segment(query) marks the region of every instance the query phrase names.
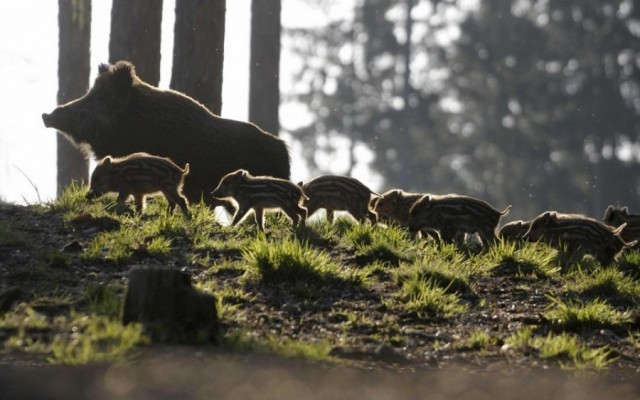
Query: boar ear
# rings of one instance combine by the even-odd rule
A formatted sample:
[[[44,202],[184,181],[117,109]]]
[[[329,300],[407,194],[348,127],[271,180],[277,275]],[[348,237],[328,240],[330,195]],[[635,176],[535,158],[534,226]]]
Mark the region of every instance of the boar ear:
[[[114,85],[118,91],[126,92],[132,87],[135,74],[135,68],[133,64],[129,62],[125,61],[119,61],[112,67],[112,76],[111,78]]]
[[[542,219],[546,221],[550,221],[556,219],[557,216],[556,212],[552,211],[547,211],[542,214]]]
[[[394,190],[390,193],[390,197],[392,198],[393,203],[397,203],[401,196],[401,190],[397,189],[395,190]]]
[[[428,195],[423,195],[419,200],[415,202],[413,206],[416,206],[418,203],[429,206],[431,201],[431,196],[427,194]]]
[[[605,221],[609,219],[614,209],[612,205],[609,205],[606,210],[604,215],[603,220],[605,220]]]
[[[111,166],[112,160],[111,156],[106,156],[103,161],[102,164],[102,165],[107,167]]]
[[[619,211],[621,211],[623,215],[627,216],[628,214],[628,207],[624,207]]]
[[[101,75],[109,71],[110,69],[110,65],[106,63],[100,63],[98,67],[98,74]]]
[[[248,171],[243,169],[244,170],[239,170],[241,171],[241,175],[244,177],[248,177],[249,176],[249,172]]]

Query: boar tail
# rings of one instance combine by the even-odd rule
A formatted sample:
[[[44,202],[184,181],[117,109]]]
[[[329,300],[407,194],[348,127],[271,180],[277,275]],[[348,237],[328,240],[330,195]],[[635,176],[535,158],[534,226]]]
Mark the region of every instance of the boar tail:
[[[626,221],[625,223],[621,224],[621,225],[614,229],[612,229],[612,233],[615,235],[620,234],[624,229],[627,225]]]
[[[502,216],[506,216],[504,215],[508,214],[512,207],[512,205],[507,206],[503,211],[500,212],[501,217]]]

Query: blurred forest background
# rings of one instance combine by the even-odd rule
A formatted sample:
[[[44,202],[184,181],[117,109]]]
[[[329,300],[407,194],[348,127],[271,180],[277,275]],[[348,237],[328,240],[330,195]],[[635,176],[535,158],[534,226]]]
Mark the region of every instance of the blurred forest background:
[[[307,104],[314,117],[313,123],[295,132],[294,137],[305,142],[305,158],[313,165],[315,151],[333,151],[333,136],[348,136],[352,149],[362,143],[376,154],[372,167],[384,176],[384,188],[396,187],[437,193],[456,192],[470,194],[488,200],[498,208],[513,204],[512,216],[530,218],[544,209],[584,213],[601,218],[608,203],[626,205],[639,213],[640,177],[640,5],[630,0],[487,0],[477,1],[413,0],[371,0],[355,2],[353,19],[337,19],[321,29],[289,31],[295,49],[305,61],[295,93],[286,94],[292,99]]]
[[[358,177],[379,191],[392,188],[435,193],[457,192],[485,199],[500,209],[513,203],[510,218],[530,218],[544,210],[584,213],[600,218],[608,204],[628,205],[633,213],[640,211],[640,7],[631,0],[299,0],[323,13],[325,23],[292,28],[280,24],[281,0],[252,0],[249,120],[269,131],[299,143],[311,177],[326,172],[350,175],[366,163],[371,181]],[[224,0],[177,0],[171,87],[189,94],[219,114],[224,34]],[[134,62],[142,79],[157,85],[162,0],[113,0],[109,60],[128,59]],[[59,103],[81,96],[89,86],[89,63],[90,0],[59,0],[60,16]],[[86,163],[59,137],[58,185],[88,174]],[[300,120],[291,126],[279,123],[278,112],[286,108],[296,110]],[[293,74],[293,85],[283,92],[278,80],[283,73]],[[280,62],[284,49],[292,55],[283,66]]]

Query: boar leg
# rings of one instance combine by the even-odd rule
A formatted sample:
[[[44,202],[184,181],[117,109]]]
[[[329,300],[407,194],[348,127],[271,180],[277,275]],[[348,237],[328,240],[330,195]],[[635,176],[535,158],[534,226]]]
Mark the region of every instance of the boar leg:
[[[378,218],[377,214],[373,212],[369,209],[368,204],[356,209],[348,210],[360,223],[364,223],[367,219],[370,221],[373,226],[377,223],[377,218]]]
[[[421,228],[419,231],[425,240],[429,237],[438,242],[443,242],[443,240],[441,236],[440,235],[439,231],[431,228]]]
[[[264,210],[261,208],[255,208],[254,211],[254,215],[255,221],[259,230],[264,232]]]
[[[600,262],[602,266],[607,266],[613,262],[615,258],[606,253],[608,252],[605,250],[600,250],[595,256],[596,260]]]
[[[169,212],[172,212],[175,208],[177,204],[177,203],[168,196],[165,194],[164,196],[167,201],[168,204],[168,208]]]
[[[180,196],[177,198],[179,199],[177,202],[178,205],[181,209],[184,214],[188,214],[189,212],[188,199],[187,201],[186,197]]]
[[[361,209],[351,207],[347,207],[346,210],[354,219],[358,221],[358,223],[364,223],[365,218],[365,214],[363,213]]]
[[[299,206],[297,206],[297,212],[300,216],[301,218],[301,222],[300,220],[301,225],[304,225],[308,216],[308,211],[305,207]]]
[[[239,206],[235,213],[232,221],[231,224],[233,226],[237,225],[245,216],[250,210],[250,208],[246,208],[242,206]]]
[[[317,202],[312,198],[305,202],[305,207],[307,208],[308,212],[307,216],[310,217],[319,209]],[[328,211],[327,213],[327,219],[328,217]]]
[[[329,222],[332,223],[335,221],[335,217],[334,210],[326,208],[326,217]]]
[[[484,229],[477,232],[480,237],[482,241],[484,246],[488,247],[495,244],[499,239],[496,234],[494,229],[493,230]]]
[[[185,198],[176,190],[170,191],[162,191],[169,204],[171,210],[174,210],[176,206],[179,206],[184,214],[188,214],[188,204]]]
[[[376,213],[371,211],[372,210],[367,209],[367,217],[373,226],[377,224],[378,217]]]
[[[136,209],[137,212],[141,212],[144,209],[145,205],[145,195],[137,193],[135,193],[134,196],[134,201]]]
[[[454,240],[456,235],[456,231],[451,229],[446,229],[447,228],[439,230],[441,240],[445,243],[450,244],[454,243]]]
[[[300,218],[297,212],[297,206],[296,209],[288,207],[286,209],[284,208],[282,209],[285,214],[292,220],[293,228],[297,227],[299,222]]]
[[[116,213],[123,213],[126,209],[126,202],[130,195],[128,192],[120,192],[117,198]]]
[[[294,228],[296,228],[304,224],[306,220],[307,216],[307,209],[298,205],[294,205],[291,209],[283,210],[289,217],[292,220]]]

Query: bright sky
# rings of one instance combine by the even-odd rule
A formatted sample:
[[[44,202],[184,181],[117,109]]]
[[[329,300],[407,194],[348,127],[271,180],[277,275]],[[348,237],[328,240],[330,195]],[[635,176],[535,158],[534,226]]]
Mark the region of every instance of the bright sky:
[[[45,128],[40,115],[56,108],[57,82],[58,32],[57,22],[58,6],[55,0],[22,0],[6,2],[0,15],[0,85],[0,194],[0,200],[19,203],[33,203],[54,199],[56,191],[56,134],[53,129]],[[246,120],[248,111],[248,92],[250,9],[251,0],[227,1],[225,57],[222,117]],[[111,0],[92,1],[91,83],[97,72],[97,65],[108,60]],[[320,7],[310,8],[299,0],[282,0],[282,22],[284,26],[321,26],[327,19]],[[162,36],[162,59],[160,88],[168,87],[171,71],[171,57],[173,42],[174,0],[164,0]],[[293,156],[292,180],[296,181],[309,178],[297,144],[285,133],[281,132],[282,137],[288,142]],[[300,107],[281,107],[280,116],[283,127],[291,129],[299,125],[305,114]],[[297,64],[287,52],[283,51],[281,58],[281,91],[286,93],[293,84],[289,71]],[[331,11],[345,16],[352,8],[352,1],[342,0]],[[330,164],[340,170],[341,161],[329,160]],[[366,165],[362,166],[359,174],[367,174]]]

